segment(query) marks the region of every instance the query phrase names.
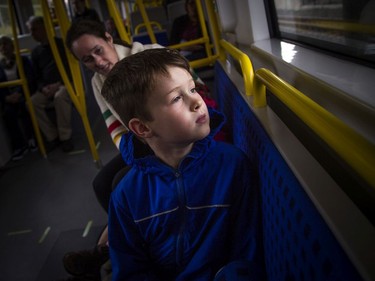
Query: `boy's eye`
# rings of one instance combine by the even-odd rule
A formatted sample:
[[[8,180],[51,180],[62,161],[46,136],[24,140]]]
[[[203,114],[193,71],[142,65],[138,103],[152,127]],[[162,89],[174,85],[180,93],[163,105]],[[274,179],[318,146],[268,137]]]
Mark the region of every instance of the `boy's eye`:
[[[173,98],[172,103],[174,103],[178,102],[181,98],[181,96],[176,96],[178,97]]]

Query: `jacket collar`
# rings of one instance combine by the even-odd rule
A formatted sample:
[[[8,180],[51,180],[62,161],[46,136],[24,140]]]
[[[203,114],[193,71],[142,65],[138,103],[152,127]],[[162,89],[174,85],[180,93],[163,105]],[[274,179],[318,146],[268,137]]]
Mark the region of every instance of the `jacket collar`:
[[[123,158],[125,162],[129,165],[133,165],[149,170],[154,168],[162,164],[155,156],[152,150],[147,145],[142,142],[130,131],[123,135],[120,144],[120,150]],[[209,135],[203,139],[196,142],[195,143],[190,153],[185,157],[180,166],[182,168],[185,164],[184,162],[192,163],[187,159],[191,159],[194,163],[194,159],[199,159],[203,157],[207,152],[209,147],[215,142],[213,139],[216,134],[220,131],[225,122],[225,118],[223,114],[209,107],[210,122],[210,126],[211,130]]]

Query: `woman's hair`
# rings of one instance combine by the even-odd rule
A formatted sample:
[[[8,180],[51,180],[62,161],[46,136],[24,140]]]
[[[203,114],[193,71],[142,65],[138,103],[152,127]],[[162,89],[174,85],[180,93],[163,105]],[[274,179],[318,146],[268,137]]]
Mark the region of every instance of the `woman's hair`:
[[[106,29],[103,23],[97,22],[98,21],[86,20],[79,20],[81,21],[73,22],[66,35],[66,45],[70,52],[74,55],[72,48],[73,43],[82,36],[85,35],[91,35],[102,39],[106,41],[108,41],[108,39],[106,35]],[[117,40],[113,42],[127,47],[131,47],[131,45],[130,45],[125,42],[121,40]]]
[[[118,62],[111,70],[104,83],[101,94],[119,115],[122,121],[127,125],[132,118],[139,118],[142,120],[153,120],[153,116],[151,116],[149,111],[146,106],[148,99],[153,91],[157,86],[158,79],[162,76],[169,76],[168,68],[172,66],[184,69],[190,73],[190,69],[189,62],[176,50],[165,48],[159,48],[155,49],[149,49],[127,57]]]

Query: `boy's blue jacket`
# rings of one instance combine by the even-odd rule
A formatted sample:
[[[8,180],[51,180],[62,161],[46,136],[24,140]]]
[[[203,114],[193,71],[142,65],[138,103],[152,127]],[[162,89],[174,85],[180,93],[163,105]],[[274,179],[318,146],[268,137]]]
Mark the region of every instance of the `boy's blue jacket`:
[[[257,236],[260,227],[258,223],[258,196],[257,187],[252,178],[251,167],[245,153],[230,144],[214,141],[213,137],[222,125],[224,117],[211,109],[211,132],[208,137],[196,142],[191,152],[185,157],[176,170],[158,160],[152,153],[137,158],[137,141],[132,133],[125,135],[121,141],[120,148],[125,162],[133,166],[113,191],[109,211],[109,236],[110,254],[113,272],[113,281],[138,280],[176,280],[180,281],[213,280],[217,271],[230,261],[242,259],[254,261],[258,253]],[[214,127],[215,120],[219,120],[219,125]]]

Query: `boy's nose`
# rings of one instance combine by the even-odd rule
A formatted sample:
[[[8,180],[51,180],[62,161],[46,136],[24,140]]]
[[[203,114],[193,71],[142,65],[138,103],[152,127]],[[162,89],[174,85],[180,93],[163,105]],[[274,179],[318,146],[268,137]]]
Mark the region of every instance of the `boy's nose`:
[[[196,94],[196,96],[195,94],[193,98],[192,96],[191,107],[193,111],[197,111],[201,106],[203,101],[202,102],[202,98],[198,95],[200,94]]]

